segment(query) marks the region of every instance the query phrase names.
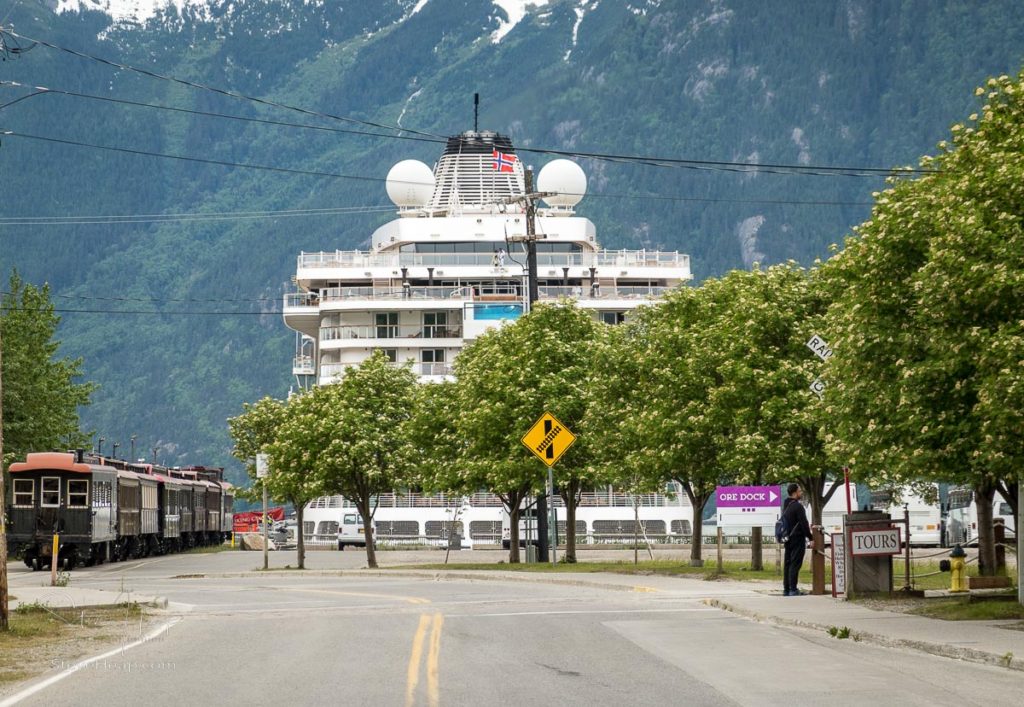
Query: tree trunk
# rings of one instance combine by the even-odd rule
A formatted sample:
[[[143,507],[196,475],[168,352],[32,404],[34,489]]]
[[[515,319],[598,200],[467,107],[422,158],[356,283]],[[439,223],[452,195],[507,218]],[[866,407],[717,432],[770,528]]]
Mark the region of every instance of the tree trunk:
[[[578,491],[580,484],[578,480],[574,479],[568,482],[568,486],[563,488],[560,493],[566,508],[566,524],[565,539],[566,547],[564,558],[565,563],[577,563],[576,548],[576,530],[575,525],[576,513],[579,497]]]
[[[509,511],[510,523],[510,536],[509,559],[509,564],[516,564],[520,563],[519,543],[519,529],[520,505],[517,501],[514,505],[510,505]]]
[[[1019,482],[1018,478],[1014,476],[1005,479],[997,483],[997,489],[1002,495],[1011,508],[1015,523],[1019,516],[1018,499]]]
[[[364,535],[367,559],[367,567],[370,569],[378,569],[375,553],[373,530],[373,521],[370,506],[369,496],[365,496],[357,501],[357,507],[363,520]]]
[[[979,573],[983,576],[993,576],[996,570],[995,545],[993,523],[993,505],[995,490],[995,485],[991,480],[985,479],[976,485],[974,489],[977,512],[977,530],[979,561]]]
[[[299,569],[305,569],[305,549],[303,529],[304,509],[304,503],[292,501],[296,510],[297,522],[298,526],[297,531],[297,564]]]
[[[690,483],[675,479],[680,483],[691,503],[692,513],[692,530],[690,560],[690,566],[703,566],[702,554],[703,536],[703,511],[711,492],[705,492],[695,491]]]

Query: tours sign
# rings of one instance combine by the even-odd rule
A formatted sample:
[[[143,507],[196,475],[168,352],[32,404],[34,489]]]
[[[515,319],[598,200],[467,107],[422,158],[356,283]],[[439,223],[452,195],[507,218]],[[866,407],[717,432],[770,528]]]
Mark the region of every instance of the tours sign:
[[[545,412],[534,424],[521,439],[525,447],[549,467],[553,466],[573,444],[577,438],[567,427],[560,422],[550,412]]]
[[[902,543],[901,531],[899,527],[889,527],[876,529],[850,530],[850,555],[855,556],[874,556],[899,554]]]

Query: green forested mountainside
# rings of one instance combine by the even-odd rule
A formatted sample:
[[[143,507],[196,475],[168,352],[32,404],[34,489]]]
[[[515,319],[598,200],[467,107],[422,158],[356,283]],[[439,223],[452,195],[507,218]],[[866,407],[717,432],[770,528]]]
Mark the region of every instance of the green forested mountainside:
[[[6,21],[21,34],[163,73],[327,112],[451,135],[472,126],[472,92],[482,94],[481,127],[511,134],[517,145],[720,160],[867,166],[911,165],[975,106],[971,91],[988,76],[1017,71],[1024,62],[1024,3],[922,0],[808,2],[751,0],[631,2],[555,0],[535,9],[496,45],[490,38],[505,14],[488,0],[430,0],[411,16],[416,0],[305,2],[214,0],[204,9],[168,10],[144,24],[114,23],[100,12],[55,14],[40,0],[23,0]],[[30,283],[50,282],[58,309],[156,311],[161,314],[66,313],[60,331],[63,355],[84,356],[84,373],[102,386],[84,415],[85,425],[125,448],[133,432],[141,450],[158,445],[163,462],[232,464],[225,419],[240,412],[242,402],[287,393],[294,340],[277,313],[300,251],[363,247],[387,213],[124,224],[0,225],[0,267],[17,269]],[[604,246],[676,249],[689,253],[697,279],[757,262],[812,261],[868,215],[871,192],[883,186],[880,178],[793,176],[650,167],[583,160],[591,188],[579,211],[594,221]],[[388,204],[381,182],[288,175],[118,154],[9,136],[0,138],[0,167],[5,175],[1,217],[257,211]],[[0,129],[149,151],[382,178],[398,159],[437,160],[435,144],[252,124],[53,95],[41,95],[0,110]],[[280,111],[104,66],[40,46],[0,64],[0,79],[127,100],[347,128],[356,126]],[[0,105],[28,92],[3,85]],[[772,203],[789,201],[840,202],[827,205]],[[547,157],[524,154],[539,169]]]

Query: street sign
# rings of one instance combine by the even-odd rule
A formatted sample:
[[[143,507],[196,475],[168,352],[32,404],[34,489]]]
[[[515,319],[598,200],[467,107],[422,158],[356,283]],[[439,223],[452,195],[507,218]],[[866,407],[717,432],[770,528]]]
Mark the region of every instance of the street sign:
[[[832,596],[835,597],[846,594],[846,561],[845,538],[843,533],[833,533],[831,536],[831,544],[832,556],[831,560],[832,574]]]
[[[256,466],[257,478],[263,478],[267,476],[268,472],[268,454],[256,454]]]
[[[578,439],[567,427],[560,422],[550,412],[545,412],[524,435],[520,441],[536,456],[549,467],[553,466],[572,445]]]
[[[825,361],[832,355],[833,351],[821,337],[816,334],[805,344],[822,360]]]
[[[825,387],[825,383],[820,378],[816,378],[810,385],[810,390],[820,398],[822,398]]]
[[[879,529],[855,530],[850,531],[851,541],[850,556],[868,556],[891,555],[899,554],[902,543],[900,527],[891,527]]]
[[[771,526],[779,517],[781,502],[781,496],[777,486],[724,486],[716,488],[716,503],[719,527],[742,527]]]

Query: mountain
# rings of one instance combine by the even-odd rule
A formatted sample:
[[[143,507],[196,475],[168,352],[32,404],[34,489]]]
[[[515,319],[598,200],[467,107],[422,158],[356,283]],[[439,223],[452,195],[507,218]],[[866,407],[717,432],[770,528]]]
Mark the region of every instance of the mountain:
[[[1024,59],[1024,3],[941,0],[839,0],[827,3],[750,0],[285,0],[7,0],[0,12],[19,35],[154,72],[328,114],[446,136],[472,127],[472,93],[482,94],[480,127],[508,133],[519,147],[739,162],[884,167],[913,164],[977,105],[972,90],[990,75],[1018,71]],[[224,419],[258,396],[286,394],[294,341],[277,314],[300,251],[363,248],[373,228],[390,218],[388,209],[370,208],[388,204],[381,179],[398,159],[437,160],[437,143],[367,137],[388,130],[276,108],[134,72],[8,36],[1,79],[102,98],[43,93],[0,110],[0,152],[5,188],[0,207],[0,267],[55,287],[65,353],[85,357],[85,374],[102,385],[83,423],[127,450],[130,435],[170,463],[232,463]],[[738,172],[583,159],[591,192],[581,205],[606,247],[679,249],[690,254],[697,279],[758,262],[813,261],[868,216],[872,192],[884,187],[883,178]],[[355,179],[218,166],[42,141],[25,135],[212,160],[349,176]],[[146,108],[114,100],[320,126],[315,130]],[[200,214],[207,217],[152,217],[83,223],[82,216]],[[31,92],[4,84],[0,105]],[[60,224],[11,217],[73,217]],[[524,153],[539,169],[549,157]]]

